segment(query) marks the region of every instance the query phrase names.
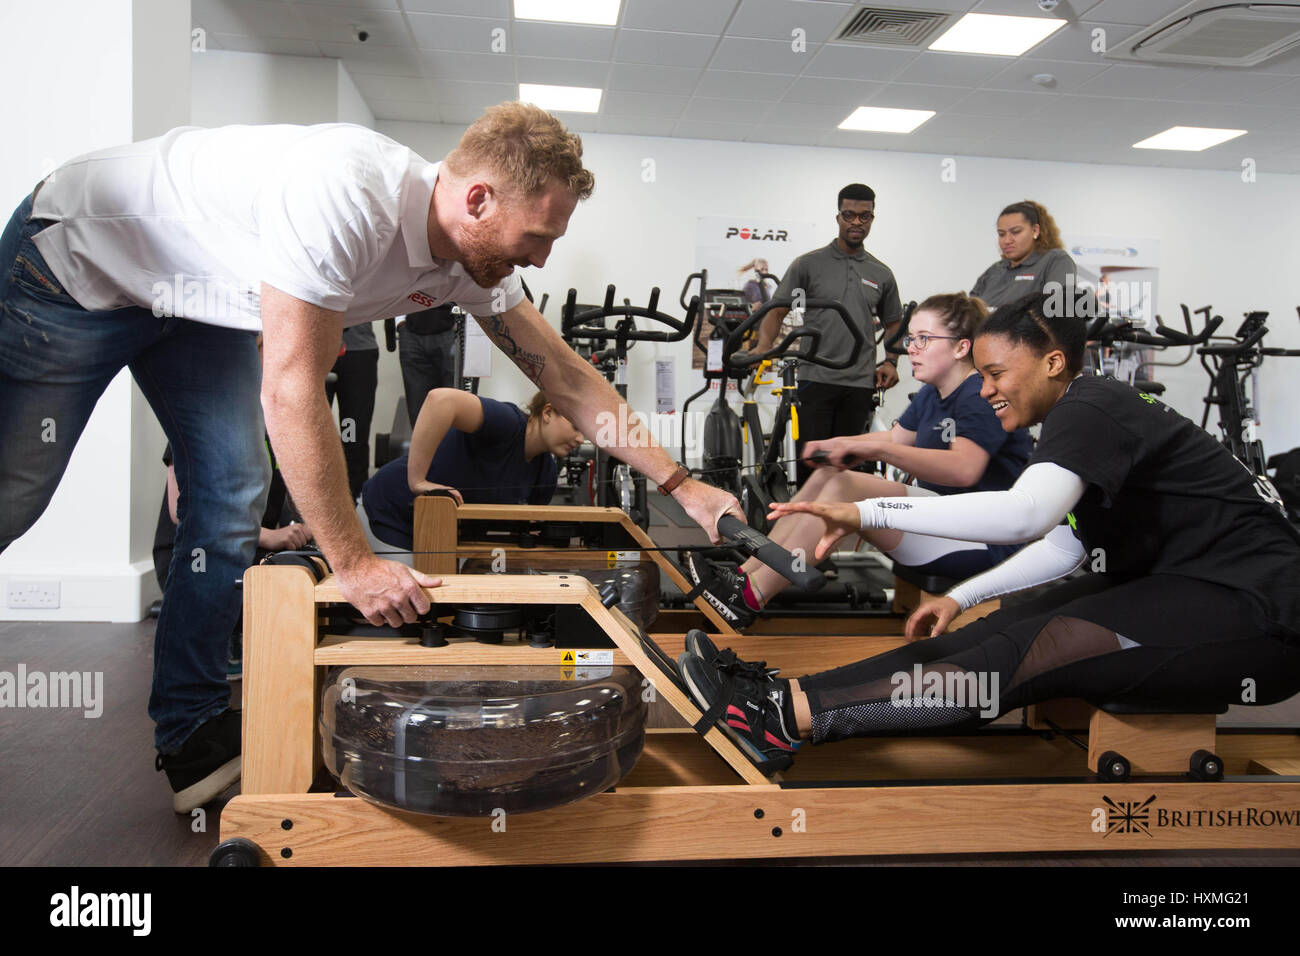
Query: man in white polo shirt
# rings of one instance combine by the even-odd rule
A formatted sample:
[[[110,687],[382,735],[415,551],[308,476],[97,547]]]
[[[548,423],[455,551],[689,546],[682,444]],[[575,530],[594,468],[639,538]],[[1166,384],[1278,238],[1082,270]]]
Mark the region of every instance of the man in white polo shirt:
[[[374,131],[350,125],[183,128],[149,141],[84,155],[56,170],[19,206],[0,239],[0,404],[0,552],[35,523],[47,506],[95,403],[115,374],[128,366],[170,440],[181,495],[174,561],[157,628],[151,710],[160,769],[167,770],[177,812],[188,812],[221,792],[239,775],[239,718],[229,707],[224,655],[240,602],[232,583],[251,562],[269,474],[262,415],[291,495],[338,577],[341,594],[375,623],[413,621],[431,605],[423,590],[440,581],[372,554],[349,495],[344,458],[321,383],[338,355],[342,328],[451,300],[476,317],[493,340],[584,434],[601,434],[601,415],[621,415],[619,396],[589,364],[581,361],[524,297],[514,267],[543,266],[579,201],[590,196],[595,180],[582,164],[580,139],[539,108],[513,103],[494,107],[472,126],[442,164],[432,164]],[[716,541],[716,519],[740,508],[730,496],[688,478],[638,423],[611,450],[667,490]],[[56,423],[58,442],[41,440],[45,421]],[[254,331],[265,334],[260,374]]]

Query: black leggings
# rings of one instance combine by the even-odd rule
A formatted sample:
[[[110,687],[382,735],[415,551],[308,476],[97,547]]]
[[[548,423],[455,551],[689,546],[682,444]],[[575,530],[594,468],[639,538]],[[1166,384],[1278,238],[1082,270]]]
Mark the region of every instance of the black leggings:
[[[1035,702],[1068,697],[1216,710],[1227,704],[1280,702],[1300,690],[1300,647],[1272,637],[1252,602],[1242,591],[1183,577],[1162,574],[1118,583],[1104,574],[1091,574],[1059,584],[1031,601],[1000,610],[951,633],[912,644],[852,664],[798,679],[809,700],[816,744],[853,737],[903,734],[935,728],[962,729],[976,726],[1010,710]]]

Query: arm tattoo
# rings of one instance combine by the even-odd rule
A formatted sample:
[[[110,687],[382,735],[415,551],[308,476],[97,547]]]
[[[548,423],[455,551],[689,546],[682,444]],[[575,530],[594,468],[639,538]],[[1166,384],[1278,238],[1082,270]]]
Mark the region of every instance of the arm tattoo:
[[[536,386],[541,387],[540,379],[547,363],[544,355],[523,350],[514,339],[501,315],[496,314],[480,320],[480,324],[499,349],[507,355]]]

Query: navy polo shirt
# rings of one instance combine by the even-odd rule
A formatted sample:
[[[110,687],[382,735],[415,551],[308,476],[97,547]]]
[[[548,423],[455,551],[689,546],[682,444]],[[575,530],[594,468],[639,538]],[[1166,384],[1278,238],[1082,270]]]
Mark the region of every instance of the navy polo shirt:
[[[557,484],[557,464],[553,455],[545,451],[529,461],[524,459],[527,415],[516,406],[480,396],[484,418],[479,430],[469,433],[452,428],[439,445],[427,473],[426,480],[458,489],[466,504],[549,504]],[[362,487],[362,502],[375,537],[398,548],[412,548],[414,495],[407,482],[408,456],[402,456],[379,469]]]

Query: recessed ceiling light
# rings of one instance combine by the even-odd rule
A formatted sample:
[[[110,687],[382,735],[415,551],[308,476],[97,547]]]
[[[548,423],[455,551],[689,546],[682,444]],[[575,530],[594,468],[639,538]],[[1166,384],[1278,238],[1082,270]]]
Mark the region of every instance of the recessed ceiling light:
[[[935,115],[935,111],[876,107],[859,107],[839,125],[839,129],[899,133],[909,133]]]
[[[579,23],[611,26],[617,24],[620,0],[514,0],[515,17],[519,19]]]
[[[599,110],[602,92],[600,88],[589,88],[520,83],[519,88],[519,100],[552,111],[595,113]]]
[[[1134,144],[1132,148],[1200,151],[1245,134],[1247,130],[1176,126]]]
[[[1019,56],[1066,24],[1065,19],[981,14],[970,13],[964,16],[930,45],[929,50],[1009,56]]]

